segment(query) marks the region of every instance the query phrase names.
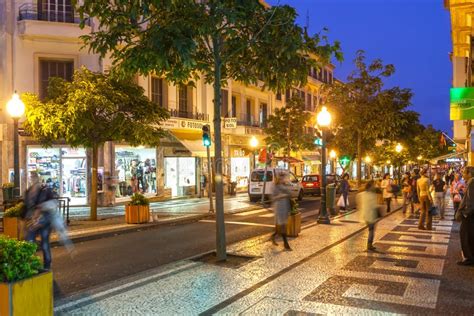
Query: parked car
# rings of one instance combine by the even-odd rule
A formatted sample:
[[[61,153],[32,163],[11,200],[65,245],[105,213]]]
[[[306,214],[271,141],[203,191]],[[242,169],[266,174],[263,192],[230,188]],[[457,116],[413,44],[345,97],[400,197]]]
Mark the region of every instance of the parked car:
[[[277,177],[287,175],[289,178],[289,183],[291,194],[293,198],[297,198],[299,200],[303,200],[304,190],[302,184],[298,180],[294,174],[284,169],[272,168],[267,168],[266,178],[264,175],[266,170],[262,168],[252,170],[250,177],[249,187],[248,192],[250,201],[255,202],[261,199],[264,183],[264,178],[266,183],[265,186],[265,199],[269,199],[273,193],[275,186]]]
[[[302,184],[304,192],[304,194],[320,195],[321,193],[321,182],[320,175],[312,174],[308,175],[303,176],[302,180]]]

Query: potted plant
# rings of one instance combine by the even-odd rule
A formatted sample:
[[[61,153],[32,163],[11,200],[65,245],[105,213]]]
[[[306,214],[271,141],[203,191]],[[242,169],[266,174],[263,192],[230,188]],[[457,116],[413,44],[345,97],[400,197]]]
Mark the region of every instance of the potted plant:
[[[9,237],[19,239],[19,240],[24,239],[24,222],[20,217],[23,211],[24,205],[25,203],[21,202],[7,209],[4,214],[3,219],[4,234]]]
[[[297,237],[298,235],[301,231],[301,214],[298,209],[298,204],[296,200],[294,199],[290,199],[291,209],[287,227],[287,235],[290,237]]]
[[[14,183],[9,182],[7,183],[2,184],[3,200],[5,201],[9,201],[13,200],[14,196]]]
[[[4,236],[0,236],[0,315],[53,315],[53,278],[51,272],[41,270],[42,265],[40,259],[36,254],[37,245],[31,242],[21,241]]]
[[[139,193],[132,194],[131,200],[126,206],[125,213],[125,217],[126,223],[131,224],[135,224],[148,223],[150,215],[149,203],[149,199],[143,195]]]

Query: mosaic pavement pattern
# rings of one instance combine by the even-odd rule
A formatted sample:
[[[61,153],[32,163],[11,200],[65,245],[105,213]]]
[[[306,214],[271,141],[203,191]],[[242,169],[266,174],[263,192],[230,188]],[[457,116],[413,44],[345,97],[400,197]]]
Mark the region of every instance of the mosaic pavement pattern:
[[[93,291],[88,292],[58,303],[55,309],[57,315],[114,315],[118,314],[169,315],[209,315],[213,314],[232,315],[309,315],[344,314],[359,315],[380,314],[431,314],[436,307],[453,221],[433,221],[434,231],[418,231],[415,219],[396,212],[381,220],[376,227],[376,245],[378,252],[365,252],[367,233],[364,223],[359,222],[359,214],[355,212],[328,225],[318,225],[304,230],[299,238],[290,241],[294,251],[286,252],[268,242],[267,237],[251,239],[234,245],[228,249],[231,254],[259,257],[235,269],[200,262],[184,261],[152,271],[133,280],[129,280]],[[447,217],[452,219],[453,213],[448,211]]]

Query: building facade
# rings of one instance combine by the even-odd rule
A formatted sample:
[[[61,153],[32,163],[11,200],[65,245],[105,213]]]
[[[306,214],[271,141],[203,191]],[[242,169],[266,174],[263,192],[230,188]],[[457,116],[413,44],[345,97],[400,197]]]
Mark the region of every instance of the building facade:
[[[202,144],[202,126],[213,122],[213,87],[201,81],[186,85],[173,85],[160,78],[152,76],[140,77],[136,80],[145,90],[146,95],[158,106],[166,108],[172,116],[162,126],[170,132],[158,148],[133,147],[125,143],[107,143],[100,149],[99,164],[99,205],[109,205],[128,200],[134,192],[142,192],[151,197],[162,197],[199,196],[205,194],[204,179],[208,179],[206,152]],[[69,0],[35,0],[23,1],[8,0],[0,2],[0,102],[2,109],[0,116],[0,171],[2,183],[13,181],[13,121],[4,108],[15,90],[19,93],[32,92],[42,97],[46,94],[47,85],[49,77],[60,77],[70,81],[75,70],[83,66],[91,70],[100,72],[110,68],[111,61],[89,53],[78,37],[94,30],[93,20],[89,20],[83,29],[79,28],[79,18]],[[257,86],[246,86],[236,81],[229,81],[222,91],[223,98],[222,105],[224,163],[224,174],[227,182],[236,182],[239,190],[247,190],[248,179],[258,148],[251,148],[249,142],[254,135],[259,141],[259,147],[265,146],[263,130],[275,108],[284,106],[285,100],[296,92],[306,101],[306,111],[315,112],[321,101],[319,93],[321,84],[333,82],[333,65],[319,71],[309,70],[309,81],[306,87],[290,90],[285,93],[277,94],[263,90]],[[21,189],[26,190],[28,171],[38,171],[43,182],[57,190],[61,196],[70,197],[72,204],[87,205],[90,185],[90,152],[84,148],[72,148],[66,144],[57,143],[52,148],[44,148],[32,138],[22,135],[20,139],[20,163]],[[302,163],[296,174],[308,173],[312,165],[317,165],[319,154],[315,153],[298,153]]]

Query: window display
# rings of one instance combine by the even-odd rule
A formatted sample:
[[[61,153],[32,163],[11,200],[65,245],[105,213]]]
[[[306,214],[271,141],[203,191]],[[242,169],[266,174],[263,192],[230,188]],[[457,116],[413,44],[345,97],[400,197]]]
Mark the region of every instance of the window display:
[[[248,179],[250,172],[250,159],[247,157],[233,157],[235,158],[231,158],[231,181],[237,183],[237,187],[246,187],[248,184]]]
[[[165,187],[171,188],[172,194],[173,197],[178,196],[182,196],[195,194],[196,184],[196,158],[192,157],[165,157]]]
[[[115,153],[115,178],[118,183],[116,187],[116,197],[124,197],[133,195],[133,193],[139,192],[145,194],[156,194],[156,149],[152,148],[140,148],[116,146]]]

